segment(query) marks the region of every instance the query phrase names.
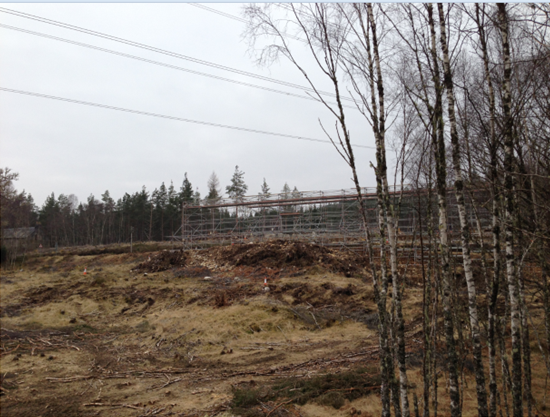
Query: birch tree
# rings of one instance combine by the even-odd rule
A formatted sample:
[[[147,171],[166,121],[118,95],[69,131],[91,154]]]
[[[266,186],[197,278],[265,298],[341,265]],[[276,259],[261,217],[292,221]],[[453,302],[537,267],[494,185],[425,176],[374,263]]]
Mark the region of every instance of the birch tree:
[[[399,38],[403,42],[406,53],[412,55],[414,84],[404,81],[407,95],[415,107],[431,139],[431,148],[434,157],[436,190],[438,208],[439,264],[441,279],[442,301],[447,360],[448,381],[451,416],[461,415],[458,375],[458,361],[453,314],[451,275],[449,259],[449,242],[447,218],[447,168],[445,138],[443,104],[444,85],[441,79],[440,60],[438,49],[436,26],[432,4],[425,4],[421,6],[405,5],[400,8],[401,14],[389,18]]]
[[[461,150],[458,135],[455,108],[454,86],[449,53],[445,15],[442,3],[438,3],[438,9],[440,32],[440,41],[443,58],[444,83],[447,94],[448,116],[450,124],[450,132],[452,148],[452,160],[455,178],[454,185],[461,230],[461,241],[464,271],[468,292],[468,306],[473,348],[475,374],[477,389],[478,415],[483,416],[488,415],[484,370],[482,359],[482,353],[475,283],[473,275],[470,251],[470,229],[465,207],[464,186],[461,164]]]
[[[385,259],[386,254],[385,239],[388,227],[388,204],[384,197],[384,191],[387,187],[384,135],[384,102],[383,83],[380,71],[378,70],[377,93],[371,82],[369,94],[372,94],[375,105],[371,125],[377,122],[378,128],[375,134],[377,149],[377,165],[375,169],[380,211],[382,253],[381,271],[380,275],[375,267],[372,239],[368,225],[362,192],[357,172],[356,160],[344,109],[341,82],[341,68],[346,66],[344,57],[348,43],[347,37],[352,23],[357,23],[362,28],[353,32],[360,35],[359,42],[365,42],[371,49],[371,41],[377,44],[372,7],[355,6],[356,15],[352,16],[340,7],[340,13],[332,21],[331,6],[327,4],[306,5],[297,7],[289,4],[290,14],[298,29],[299,36],[305,39],[307,47],[318,68],[330,82],[333,88],[332,98],[336,103],[329,102],[326,97],[311,80],[309,73],[296,57],[286,34],[280,27],[270,5],[262,7],[249,6],[246,13],[249,18],[249,34],[254,41],[264,34],[274,35],[280,43],[270,45],[263,50],[263,57],[284,56],[300,71],[313,90],[316,97],[331,113],[336,121],[334,137],[322,126],[338,152],[350,168],[357,192],[367,244],[367,251],[370,261],[376,303],[378,308],[380,353],[382,416],[389,416],[391,400],[390,389],[393,389],[393,399],[401,398],[401,404],[394,402],[396,415],[400,415],[402,409],[409,416],[408,406],[406,374],[401,372],[401,390],[397,389],[393,375],[393,360],[388,342],[389,320],[386,304],[388,285],[388,274],[386,270]],[[370,79],[375,80],[374,62],[379,63],[379,57],[371,55],[368,67]],[[393,275],[395,299],[399,300],[400,287],[397,272]],[[393,242],[395,233],[390,233]],[[404,371],[404,361],[400,371]],[[398,351],[404,354],[404,348]],[[403,328],[398,326],[401,333]]]
[[[516,270],[516,257],[514,253],[514,227],[516,212],[516,205],[514,195],[514,125],[511,112],[511,77],[512,71],[509,38],[508,12],[506,4],[499,3],[497,16],[502,45],[503,77],[503,87],[502,108],[504,116],[504,189],[505,211],[504,215],[505,233],[506,275],[507,279],[511,318],[512,350],[512,385],[513,411],[514,417],[519,417],[523,415],[522,391],[521,325],[519,298],[519,288]]]

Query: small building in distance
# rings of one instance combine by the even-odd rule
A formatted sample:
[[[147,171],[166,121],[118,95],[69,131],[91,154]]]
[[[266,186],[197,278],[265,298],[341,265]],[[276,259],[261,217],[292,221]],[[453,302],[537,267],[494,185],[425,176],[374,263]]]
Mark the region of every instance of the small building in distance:
[[[35,227],[26,227],[24,228],[10,228],[2,230],[2,242],[6,244],[10,242],[19,241],[38,241],[38,229]]]
[[[41,239],[40,230],[36,227],[26,227],[22,228],[8,228],[2,229],[1,234],[2,258],[2,263],[7,261],[11,263],[19,256],[22,255],[39,247]]]

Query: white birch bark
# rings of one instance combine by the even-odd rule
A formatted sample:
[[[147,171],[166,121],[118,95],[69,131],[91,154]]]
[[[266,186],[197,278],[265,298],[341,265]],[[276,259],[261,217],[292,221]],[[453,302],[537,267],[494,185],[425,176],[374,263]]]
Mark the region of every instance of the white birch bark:
[[[509,40],[508,15],[506,4],[498,3],[498,15],[499,29],[502,41],[502,48],[504,69],[502,102],[504,117],[504,183],[505,189],[504,193],[505,205],[505,242],[506,272],[511,318],[512,356],[512,383],[513,413],[514,417],[521,417],[523,413],[522,390],[522,366],[521,343],[521,320],[519,288],[516,267],[516,257],[514,253],[514,235],[513,228],[516,216],[516,205],[514,197],[514,179],[513,174],[514,166],[514,145],[513,122],[511,111],[511,95],[510,91],[511,69],[511,62]]]
[[[478,408],[478,415],[488,417],[487,400],[480,333],[475,283],[473,275],[470,251],[470,229],[465,207],[464,186],[461,164],[461,152],[456,122],[454,89],[447,40],[445,16],[442,3],[438,3],[440,30],[440,41],[443,57],[444,79],[447,94],[448,114],[450,126],[452,149],[452,160],[455,177],[454,185],[461,230],[461,242],[464,272],[468,293],[468,308],[472,339]]]
[[[397,359],[399,371],[399,384],[401,411],[404,417],[410,417],[410,408],[408,398],[408,381],[406,369],[404,322],[401,299],[401,285],[397,263],[397,242],[395,226],[395,211],[390,201],[387,172],[385,141],[385,105],[384,88],[380,63],[378,39],[372,4],[367,3],[367,11],[372,35],[373,55],[376,71],[378,108],[374,99],[374,89],[371,82],[371,92],[373,108],[373,115],[378,115],[378,121],[373,120],[373,125],[377,142],[377,171],[382,188],[382,200],[381,221],[386,224],[381,224],[387,232],[390,249],[390,264],[392,279],[392,291],[396,314],[395,320],[396,324],[397,352]],[[381,244],[385,244],[383,235]],[[370,80],[374,80],[374,73],[373,73]]]

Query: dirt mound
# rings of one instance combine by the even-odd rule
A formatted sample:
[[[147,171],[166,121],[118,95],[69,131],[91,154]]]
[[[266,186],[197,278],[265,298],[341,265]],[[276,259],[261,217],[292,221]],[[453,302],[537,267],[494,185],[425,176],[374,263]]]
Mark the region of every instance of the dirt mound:
[[[276,268],[290,266],[301,268],[317,265],[331,272],[340,273],[350,276],[360,273],[365,267],[367,263],[366,257],[349,252],[329,249],[325,247],[313,244],[280,240],[269,241],[269,242],[249,244],[240,244],[219,248],[208,249],[208,255],[218,263],[224,266],[258,266]]]
[[[148,272],[158,272],[163,271],[177,267],[185,267],[188,258],[188,254],[181,250],[163,250],[137,266],[133,271]]]
[[[173,271],[173,275],[177,278],[184,277],[191,278],[204,277],[213,275],[212,271],[206,267],[198,266],[192,266],[181,269],[177,269]]]
[[[258,268],[263,271],[278,270],[282,268],[299,269],[308,268],[314,266],[326,271],[342,274],[348,277],[362,275],[367,263],[367,257],[351,252],[331,249],[314,244],[281,240],[275,240],[261,243],[236,244],[231,246],[217,247],[199,251],[165,250],[153,255],[146,261],[139,264],[133,271],[148,272],[158,272],[170,269],[187,267],[188,271],[181,273],[186,276],[201,276],[220,267],[224,270],[238,268]],[[197,271],[190,271],[194,266]]]

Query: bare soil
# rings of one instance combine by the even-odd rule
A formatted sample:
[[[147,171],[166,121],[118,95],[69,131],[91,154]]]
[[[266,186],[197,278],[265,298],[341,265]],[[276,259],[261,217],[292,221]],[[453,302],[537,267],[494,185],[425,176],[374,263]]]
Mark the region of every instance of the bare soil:
[[[185,252],[171,249],[150,252],[128,253],[124,250],[90,250],[32,255],[21,269],[1,272],[0,286],[1,362],[0,416],[250,416],[364,416],[379,415],[377,319],[368,264],[362,256],[302,243],[274,241]],[[411,263],[405,264],[408,286],[404,296],[411,399],[414,391],[421,398],[420,370],[422,355],[420,267]],[[534,351],[534,396],[541,399],[544,391],[543,362]],[[475,415],[475,384],[466,386],[464,414]],[[537,321],[539,307],[535,302],[531,313]],[[440,380],[441,396],[445,398],[445,382]],[[439,409],[443,415],[448,405],[442,402]],[[466,369],[465,380],[473,380]]]

